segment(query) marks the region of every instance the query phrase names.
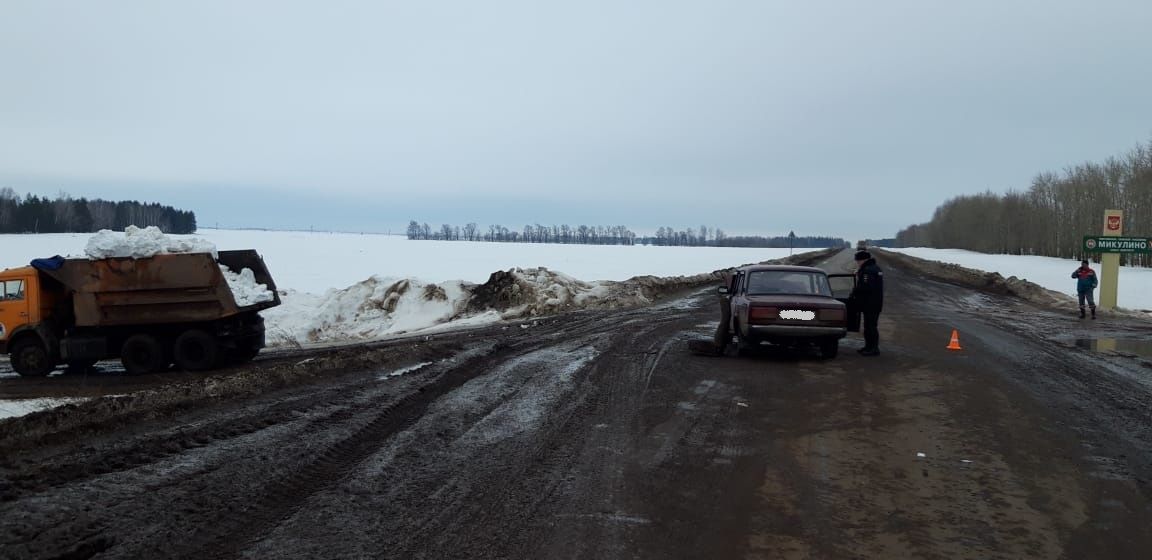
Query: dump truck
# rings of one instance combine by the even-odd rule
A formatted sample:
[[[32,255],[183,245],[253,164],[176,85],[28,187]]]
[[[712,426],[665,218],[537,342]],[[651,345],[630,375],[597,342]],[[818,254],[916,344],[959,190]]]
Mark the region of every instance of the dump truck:
[[[201,371],[252,360],[265,345],[264,323],[259,311],[280,305],[279,294],[265,264],[255,249],[206,253],[159,254],[144,258],[118,257],[97,259],[57,257],[32,261],[32,265],[0,271],[0,353],[8,353],[13,369],[22,376],[45,376],[62,364],[72,368],[88,368],[100,360],[119,359],[128,373],[141,374],[166,370],[172,365],[187,371]],[[238,273],[247,267],[268,292],[256,302],[237,300],[220,265]]]

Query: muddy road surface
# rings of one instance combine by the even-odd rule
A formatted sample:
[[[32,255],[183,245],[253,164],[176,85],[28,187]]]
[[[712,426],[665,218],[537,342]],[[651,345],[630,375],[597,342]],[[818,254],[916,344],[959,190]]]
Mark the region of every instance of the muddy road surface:
[[[642,309],[584,312],[460,333],[262,359],[245,370],[116,383],[117,373],[54,377],[32,387],[18,379],[0,379],[3,395],[123,394],[0,422],[0,558],[1146,558],[1152,547],[1152,363],[1137,353],[1094,351],[1085,339],[1148,339],[1148,323],[1106,316],[1095,323],[1075,320],[1072,309],[1045,309],[888,267],[886,309],[881,320],[881,356],[861,357],[859,334],[845,339],[835,360],[767,347],[747,356],[706,357],[690,353],[688,342],[710,336],[716,317],[716,296],[707,291]],[[824,266],[842,272],[851,257],[843,252]],[[952,330],[958,329],[963,350],[946,350]]]

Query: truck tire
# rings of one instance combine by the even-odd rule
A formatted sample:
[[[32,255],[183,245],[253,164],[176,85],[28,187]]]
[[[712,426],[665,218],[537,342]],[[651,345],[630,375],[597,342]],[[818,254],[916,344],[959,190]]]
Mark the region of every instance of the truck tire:
[[[151,373],[163,369],[168,363],[162,346],[155,336],[144,334],[136,334],[128,338],[121,348],[121,361],[127,373],[135,375]]]
[[[43,377],[55,369],[55,365],[51,360],[44,345],[35,337],[26,337],[20,339],[13,344],[10,351],[10,361],[14,370],[22,376],[35,377]]]
[[[220,352],[219,344],[215,337],[202,330],[192,329],[181,334],[176,340],[174,346],[174,360],[177,367],[185,371],[202,371],[211,369],[217,365]]]

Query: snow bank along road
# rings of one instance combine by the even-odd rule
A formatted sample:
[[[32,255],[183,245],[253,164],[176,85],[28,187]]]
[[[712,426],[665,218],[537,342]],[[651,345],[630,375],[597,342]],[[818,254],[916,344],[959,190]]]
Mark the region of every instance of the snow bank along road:
[[[841,357],[831,361],[770,350],[754,356],[713,358],[691,355],[685,342],[710,335],[716,316],[714,294],[699,293],[643,309],[575,313],[511,326],[263,359],[247,369],[197,376],[172,374],[149,389],[0,422],[0,558],[1143,558],[1152,547],[1152,389],[1150,363],[1134,354],[1094,352],[1074,345],[1077,337],[1136,337],[1146,326],[1128,319],[1081,323],[1069,313],[947,284],[888,267],[888,305],[881,322],[883,356],[858,357],[859,337],[847,339]],[[74,391],[116,391],[94,380],[59,377],[55,397]],[[963,351],[945,351],[952,328],[959,329]],[[850,258],[845,252],[825,265],[842,270]],[[4,379],[0,390],[10,391],[24,380]]]

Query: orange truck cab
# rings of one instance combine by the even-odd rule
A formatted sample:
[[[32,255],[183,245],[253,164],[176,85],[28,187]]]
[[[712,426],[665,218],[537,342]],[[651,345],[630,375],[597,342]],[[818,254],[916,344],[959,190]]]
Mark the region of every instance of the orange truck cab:
[[[20,350],[20,338],[37,339],[43,337],[42,333],[36,333],[37,326],[42,325],[43,318],[50,315],[56,299],[52,293],[42,294],[39,273],[31,266],[0,271],[0,353],[9,353]]]

